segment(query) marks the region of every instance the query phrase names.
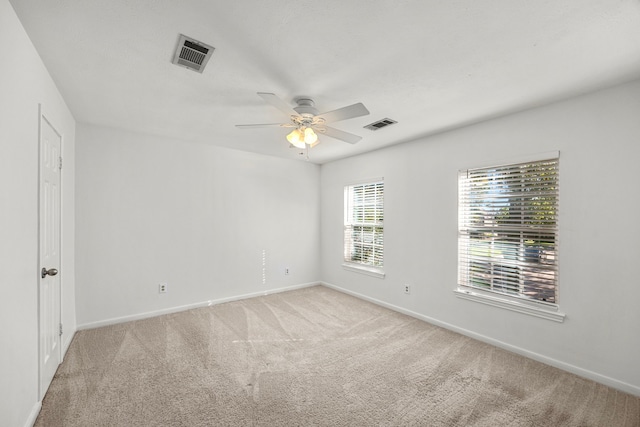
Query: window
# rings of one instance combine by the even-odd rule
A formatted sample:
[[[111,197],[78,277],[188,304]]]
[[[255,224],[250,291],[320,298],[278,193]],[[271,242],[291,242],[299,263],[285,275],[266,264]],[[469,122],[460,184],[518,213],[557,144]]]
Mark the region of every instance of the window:
[[[556,154],[555,158],[530,162],[461,171],[459,177],[459,216],[458,243],[459,251],[458,274],[458,290],[485,291],[494,296],[507,296],[521,302],[534,302],[543,307],[557,304],[558,250],[558,238],[559,160]]]
[[[345,267],[384,276],[382,270],[383,264],[383,200],[384,186],[383,179],[345,187],[344,253]]]

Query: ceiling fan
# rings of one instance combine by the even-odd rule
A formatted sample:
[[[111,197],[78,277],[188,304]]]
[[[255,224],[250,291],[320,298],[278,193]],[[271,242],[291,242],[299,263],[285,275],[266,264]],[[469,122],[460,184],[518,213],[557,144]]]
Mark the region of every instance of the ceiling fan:
[[[326,124],[362,116],[370,114],[368,110],[362,103],[358,103],[324,113],[319,113],[313,100],[307,97],[300,97],[295,99],[297,106],[291,107],[273,93],[258,92],[257,94],[267,102],[289,116],[290,121],[286,123],[252,124],[235,125],[242,129],[266,127],[276,127],[293,128],[292,132],[287,135],[287,139],[291,145],[301,149],[313,147],[319,143],[318,133],[349,143],[354,144],[361,140],[360,136],[328,126]]]

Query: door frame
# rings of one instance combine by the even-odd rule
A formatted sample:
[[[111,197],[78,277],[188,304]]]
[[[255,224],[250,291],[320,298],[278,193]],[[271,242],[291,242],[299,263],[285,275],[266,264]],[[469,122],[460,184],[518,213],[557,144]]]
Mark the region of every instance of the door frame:
[[[36,270],[37,284],[36,292],[37,302],[37,314],[38,334],[37,338],[38,382],[38,401],[41,402],[50,384],[44,385],[42,376],[43,364],[41,347],[42,319],[41,300],[40,296],[42,260],[41,218],[42,214],[41,197],[41,175],[42,151],[43,121],[45,121],[60,138],[60,157],[63,158],[64,146],[64,137],[59,131],[59,127],[55,126],[43,105],[39,102],[38,107],[38,167],[37,196],[38,222],[37,229],[38,241],[37,266]],[[59,214],[59,227],[60,233],[58,250],[60,255],[59,278],[59,291],[57,296],[58,312],[58,323],[62,325],[62,317],[63,309],[62,305],[63,297],[63,287],[64,273],[62,268],[63,260],[62,246],[63,236],[63,208],[62,204],[63,196],[63,175],[60,169]],[[63,358],[63,339],[64,335],[59,335],[58,356],[58,360],[61,365]]]

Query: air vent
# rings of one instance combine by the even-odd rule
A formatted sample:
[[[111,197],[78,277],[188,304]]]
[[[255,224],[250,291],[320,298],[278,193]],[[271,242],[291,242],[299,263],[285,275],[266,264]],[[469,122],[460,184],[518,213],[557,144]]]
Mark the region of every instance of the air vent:
[[[397,121],[387,118],[380,120],[372,123],[368,125],[364,126],[364,128],[374,131],[378,130],[384,127],[397,123]]]
[[[179,65],[198,72],[202,73],[215,48],[206,44],[180,34],[180,38],[174,56],[172,63]]]

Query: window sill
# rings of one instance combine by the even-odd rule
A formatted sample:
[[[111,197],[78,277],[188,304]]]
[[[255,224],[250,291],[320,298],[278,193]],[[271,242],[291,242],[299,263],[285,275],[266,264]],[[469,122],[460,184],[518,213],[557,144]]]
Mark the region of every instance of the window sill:
[[[383,279],[386,276],[383,270],[379,268],[349,263],[343,263],[342,266],[344,269],[355,272]]]
[[[566,315],[564,313],[558,312],[558,308],[555,306],[540,305],[534,302],[530,303],[525,301],[516,301],[505,296],[490,295],[461,288],[458,288],[453,291],[457,297],[480,303],[497,307],[538,317],[562,323]]]

